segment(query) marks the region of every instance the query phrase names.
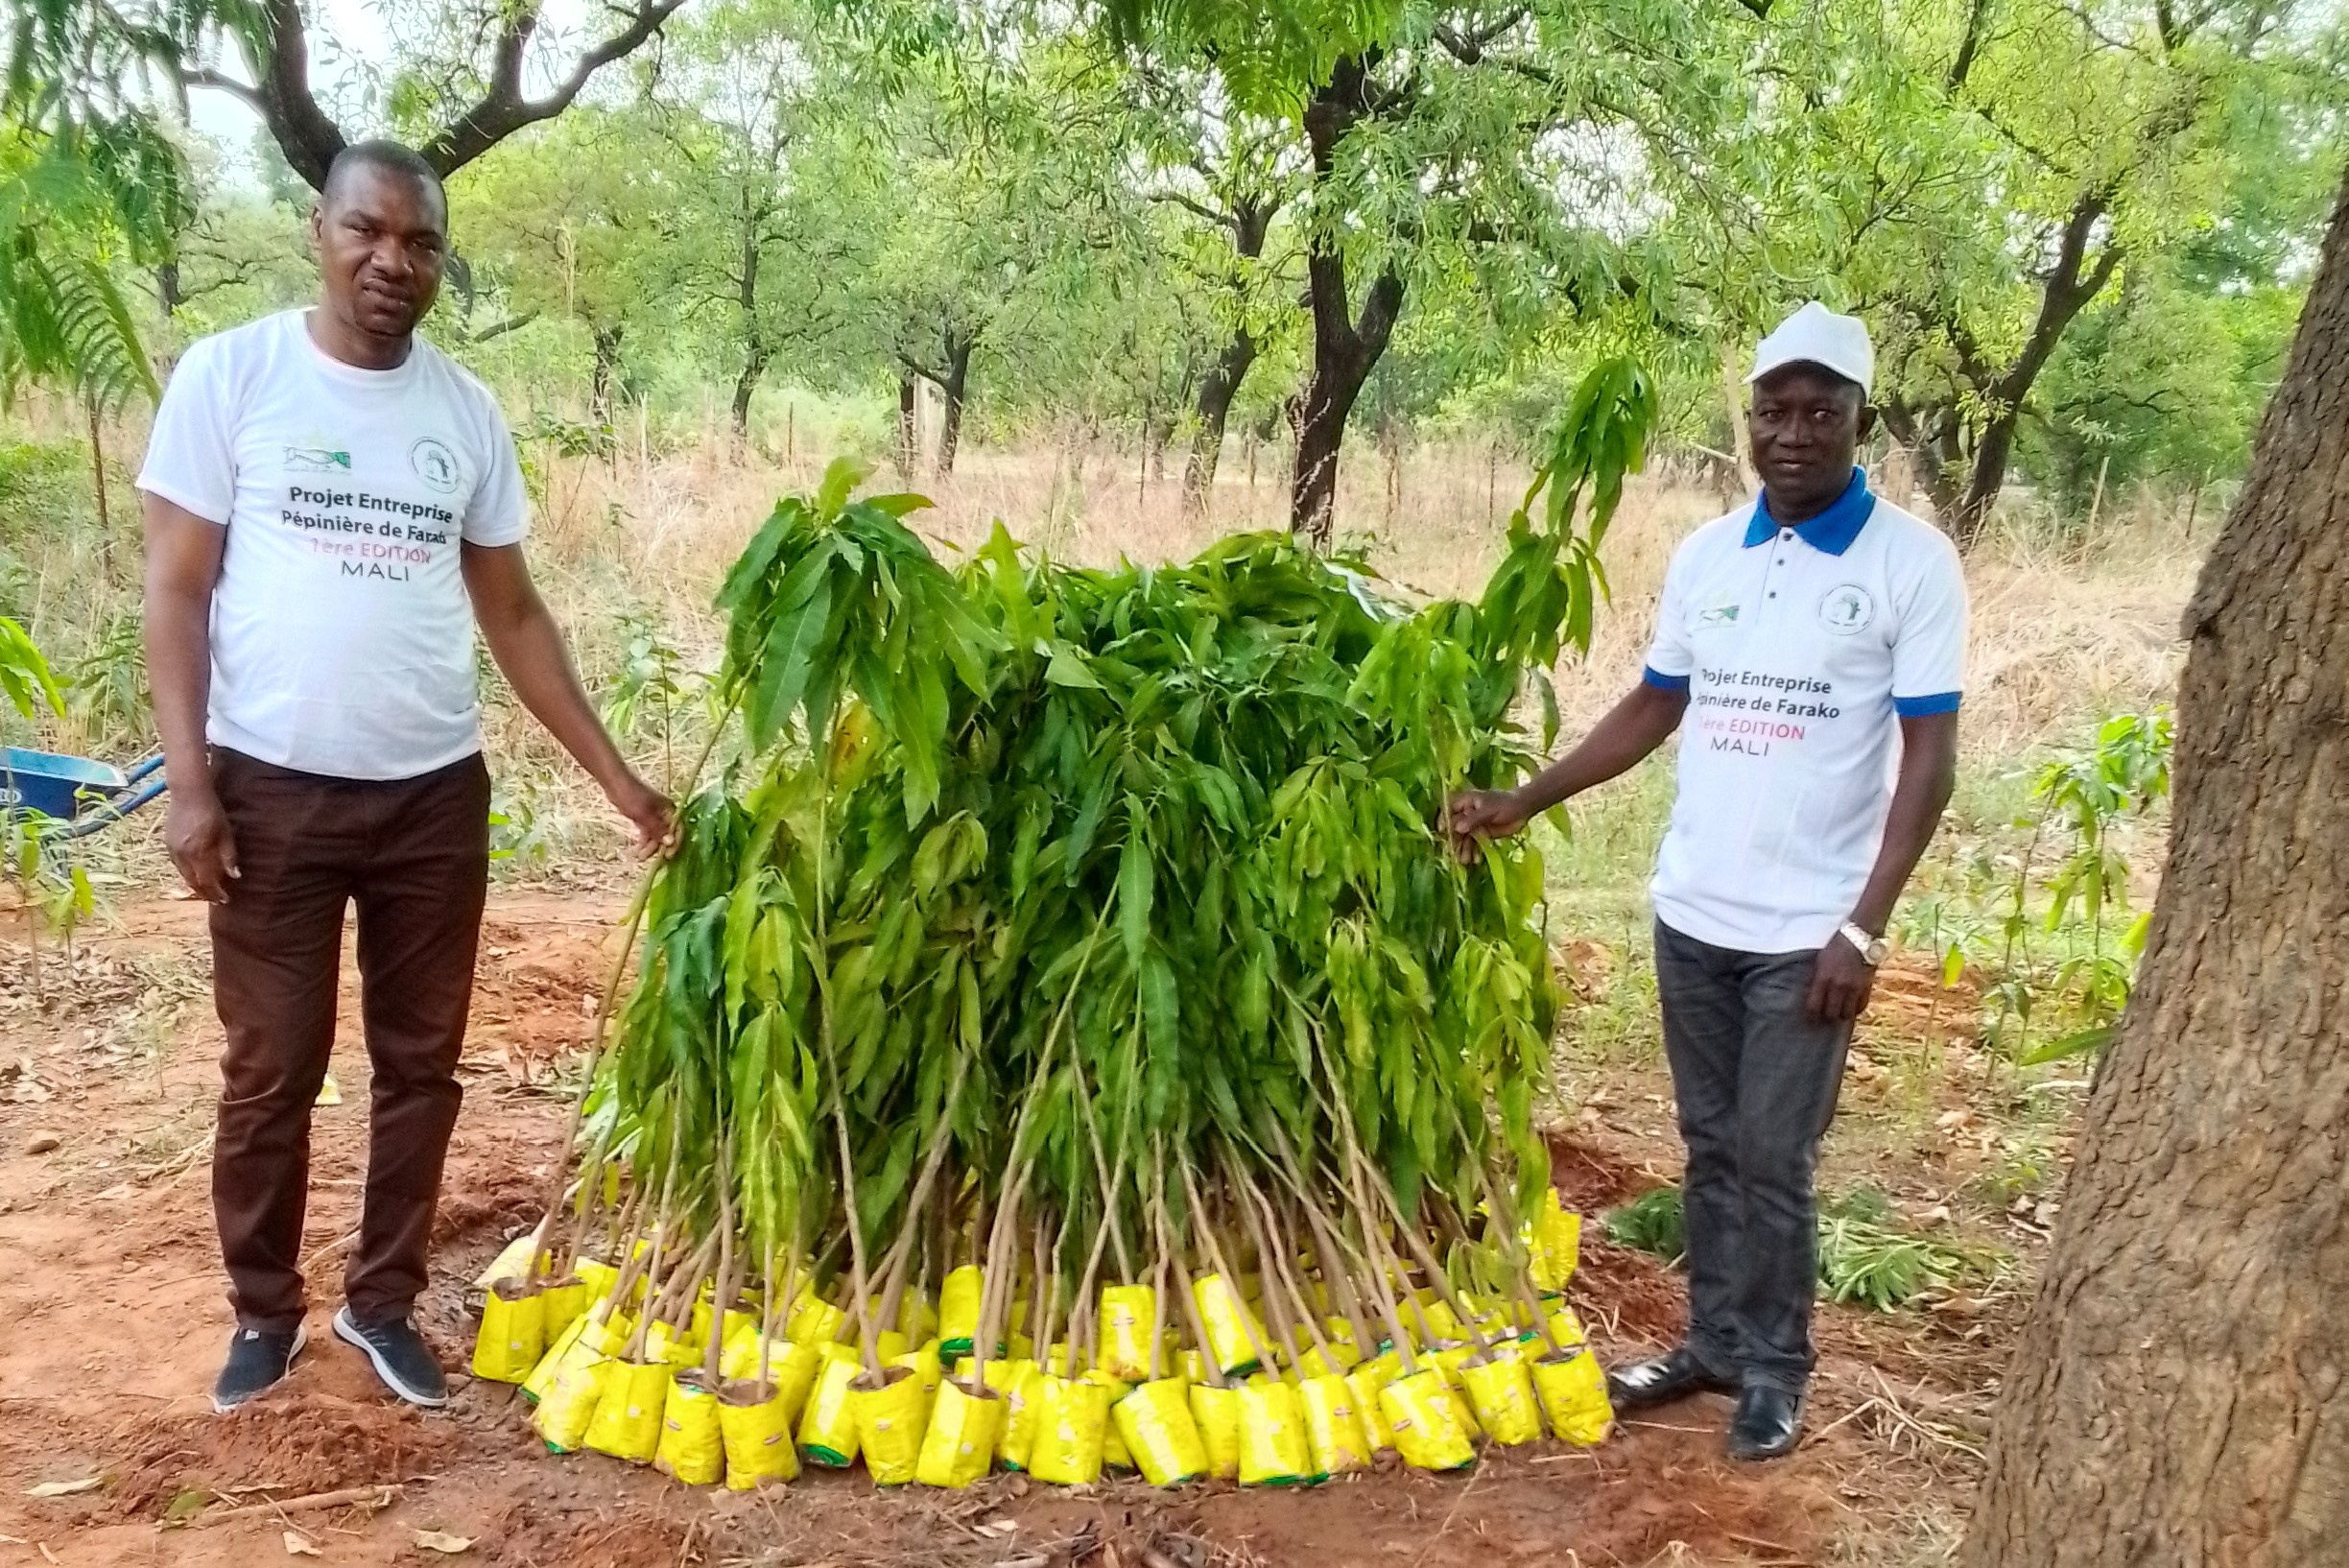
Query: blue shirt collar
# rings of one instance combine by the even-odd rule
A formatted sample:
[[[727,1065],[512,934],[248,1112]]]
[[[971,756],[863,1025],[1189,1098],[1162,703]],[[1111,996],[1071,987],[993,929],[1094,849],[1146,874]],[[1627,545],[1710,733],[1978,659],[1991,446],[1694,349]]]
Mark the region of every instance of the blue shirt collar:
[[[1814,548],[1832,556],[1841,556],[1855,540],[1871,514],[1876,501],[1868,487],[1864,468],[1855,466],[1848,487],[1837,500],[1815,516],[1792,526],[1795,534]],[[1758,495],[1743,544],[1749,548],[1766,543],[1774,536],[1780,526],[1769,514],[1766,494]]]

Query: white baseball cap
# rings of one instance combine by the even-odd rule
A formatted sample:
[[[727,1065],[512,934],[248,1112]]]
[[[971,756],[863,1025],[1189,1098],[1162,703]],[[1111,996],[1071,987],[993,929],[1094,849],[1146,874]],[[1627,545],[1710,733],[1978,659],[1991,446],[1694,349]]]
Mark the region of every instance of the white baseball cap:
[[[1803,305],[1758,343],[1753,370],[1746,379],[1748,385],[1784,367],[1801,362],[1816,365],[1859,385],[1865,393],[1872,388],[1873,351],[1867,328],[1859,318],[1833,313],[1815,299]]]

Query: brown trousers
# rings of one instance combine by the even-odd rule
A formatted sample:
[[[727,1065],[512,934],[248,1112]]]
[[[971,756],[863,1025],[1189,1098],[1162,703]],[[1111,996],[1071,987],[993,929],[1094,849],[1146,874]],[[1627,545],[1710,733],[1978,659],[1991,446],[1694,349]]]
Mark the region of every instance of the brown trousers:
[[[426,1283],[430,1236],[445,1157],[463,1094],[455,1076],[466,1023],[487,872],[488,775],[479,755],[415,778],[381,783],[294,772],[221,748],[213,750],[214,779],[232,830],[241,872],[225,903],[211,908],[216,1006],[226,1034],[213,1171],[214,1209],[239,1323],[271,1332],[292,1329],[306,1310],[301,1264],[312,1114],[335,1034],[344,904],[355,901],[364,1033],[372,1072],[368,1161],[359,1239],[345,1269],[344,1299],[362,1322],[404,1316]]]

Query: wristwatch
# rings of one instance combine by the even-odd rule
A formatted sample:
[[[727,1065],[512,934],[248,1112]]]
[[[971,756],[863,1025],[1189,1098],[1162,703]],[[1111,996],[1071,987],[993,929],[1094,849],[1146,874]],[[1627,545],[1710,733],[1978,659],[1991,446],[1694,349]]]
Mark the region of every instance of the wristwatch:
[[[1855,947],[1867,964],[1872,968],[1881,964],[1889,952],[1889,944],[1885,938],[1870,933],[1854,921],[1846,921],[1839,926],[1839,933]]]

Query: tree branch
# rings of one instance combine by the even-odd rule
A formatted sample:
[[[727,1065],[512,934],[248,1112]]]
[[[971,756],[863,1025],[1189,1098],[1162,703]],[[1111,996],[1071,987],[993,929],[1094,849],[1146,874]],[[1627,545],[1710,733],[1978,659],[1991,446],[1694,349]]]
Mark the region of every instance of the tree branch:
[[[439,132],[419,151],[443,175],[463,166],[516,131],[558,114],[570,105],[599,69],[639,48],[684,4],[684,0],[637,0],[623,28],[581,56],[570,73],[545,96],[534,100],[523,96],[521,80],[524,53],[540,16],[536,4],[524,5],[510,15],[494,48],[492,72],[483,98],[464,115]]]

